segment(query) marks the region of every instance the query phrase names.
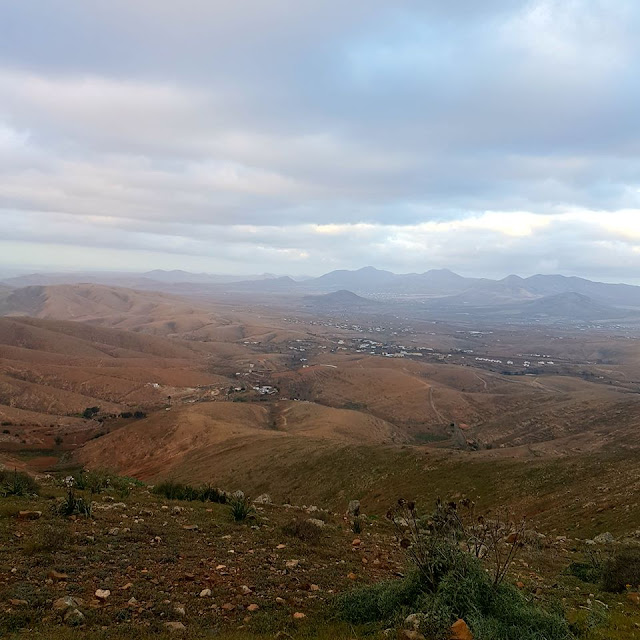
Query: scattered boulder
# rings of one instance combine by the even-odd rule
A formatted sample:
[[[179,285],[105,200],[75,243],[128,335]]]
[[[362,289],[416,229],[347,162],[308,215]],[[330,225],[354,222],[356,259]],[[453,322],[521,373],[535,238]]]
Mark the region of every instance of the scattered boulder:
[[[212,593],[211,589],[207,588],[205,588],[200,592],[199,597],[203,598],[206,597],[211,597]]]
[[[614,537],[610,532],[605,532],[600,534],[593,539],[596,544],[610,544],[616,541]]]
[[[463,619],[458,619],[451,627],[451,640],[473,640],[473,636],[470,629],[466,623]]]
[[[352,518],[360,516],[360,500],[352,500],[348,503],[347,516]]]
[[[48,578],[54,581],[65,581],[69,579],[69,577],[67,574],[59,572],[55,570],[50,570],[47,574]]]
[[[319,519],[315,518],[310,518],[306,520],[308,521],[307,522],[319,528],[324,528],[325,524],[325,522]]]
[[[35,520],[39,519],[42,515],[42,511],[28,510],[19,511],[18,515],[19,519],[26,520]]]
[[[78,626],[84,624],[85,617],[83,613],[79,609],[75,608],[71,608],[67,610],[64,616],[64,622],[71,626]]]
[[[101,601],[105,601],[109,598],[111,594],[110,590],[106,589],[97,589],[94,595],[97,599]]]
[[[74,609],[82,606],[84,602],[80,598],[69,596],[65,596],[55,600],[52,607],[53,611],[62,615],[70,609]]]

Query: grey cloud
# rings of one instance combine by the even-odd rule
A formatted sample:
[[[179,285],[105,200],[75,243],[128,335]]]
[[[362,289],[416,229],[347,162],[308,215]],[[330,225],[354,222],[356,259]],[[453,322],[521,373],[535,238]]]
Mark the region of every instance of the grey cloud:
[[[640,7],[630,0],[612,4],[603,0],[564,0],[465,2],[356,0],[352,2],[283,0],[234,3],[200,0],[118,0],[84,3],[62,0],[54,6],[47,2],[9,3],[0,8],[0,213],[0,235],[24,242],[98,243],[135,251],[147,244],[159,252],[214,257],[226,249],[238,259],[257,249],[271,261],[308,260],[315,271],[326,264],[355,266],[377,262],[410,270],[409,261],[441,264],[448,249],[450,261],[466,264],[470,255],[488,270],[518,270],[551,263],[553,251],[561,253],[563,269],[587,269],[578,254],[589,246],[597,268],[607,272],[622,254],[627,266],[637,264],[629,242],[597,245],[589,223],[572,221],[570,230],[514,241],[491,232],[482,238],[492,249],[473,244],[482,234],[461,234],[465,241],[401,254],[387,232],[391,227],[474,217],[486,210],[550,214],[577,208],[602,212],[640,207],[640,87],[636,79],[639,50]],[[334,245],[308,233],[309,224],[371,222],[377,231],[357,244],[334,238]],[[584,233],[588,236],[581,245],[574,239]],[[243,225],[263,227],[250,233]]]

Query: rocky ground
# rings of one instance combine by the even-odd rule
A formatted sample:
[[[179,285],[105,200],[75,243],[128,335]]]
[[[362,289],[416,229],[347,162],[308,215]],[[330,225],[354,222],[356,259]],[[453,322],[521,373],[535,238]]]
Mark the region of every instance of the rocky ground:
[[[66,638],[79,633],[88,638],[140,638],[170,636],[193,638],[296,637],[349,638],[386,636],[412,638],[411,630],[351,629],[331,619],[331,603],[336,594],[359,585],[400,577],[407,571],[406,558],[388,521],[364,516],[362,531],[354,533],[351,520],[340,513],[330,513],[315,506],[256,504],[255,518],[235,523],[227,505],[200,502],[170,501],[151,493],[147,487],[135,486],[127,493],[105,492],[94,496],[93,517],[61,517],[51,509],[66,491],[52,480],[42,486],[41,497],[0,498],[0,637]],[[589,614],[607,614],[607,628],[594,628],[592,638],[640,638],[640,597],[633,593],[616,595],[600,593],[596,588],[566,574],[566,567],[580,555],[583,542],[560,537],[538,537],[539,542],[527,548],[508,577],[537,602],[563,601],[569,617],[579,618]]]

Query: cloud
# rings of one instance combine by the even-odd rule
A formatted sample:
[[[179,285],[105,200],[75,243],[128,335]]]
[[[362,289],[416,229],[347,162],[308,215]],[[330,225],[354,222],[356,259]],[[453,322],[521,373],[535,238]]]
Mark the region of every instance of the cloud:
[[[633,1],[567,0],[461,2],[356,0],[346,4],[328,0],[227,3],[198,0],[152,0],[81,3],[63,0],[53,10],[47,2],[13,3],[0,9],[0,239],[30,249],[5,255],[4,261],[54,259],[57,247],[96,247],[95,266],[109,266],[108,251],[119,251],[119,261],[138,266],[146,255],[150,267],[183,260],[210,271],[224,269],[320,272],[328,267],[375,265],[410,271],[442,265],[490,274],[551,268],[623,278],[639,266],[637,249],[640,202],[640,88],[635,77],[640,55],[640,8]]]

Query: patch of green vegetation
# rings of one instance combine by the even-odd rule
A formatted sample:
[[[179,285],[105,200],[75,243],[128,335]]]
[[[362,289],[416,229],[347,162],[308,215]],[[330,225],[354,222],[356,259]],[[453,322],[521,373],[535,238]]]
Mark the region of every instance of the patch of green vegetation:
[[[36,480],[24,472],[0,470],[0,497],[38,495],[40,492],[40,487]]]
[[[236,522],[243,522],[250,519],[255,519],[256,515],[256,511],[248,497],[237,495],[239,496],[233,496],[228,502],[232,519]]]
[[[170,500],[176,500],[210,502],[225,504],[227,501],[227,494],[219,489],[207,484],[199,487],[195,487],[191,485],[180,483],[168,480],[155,485],[152,490],[153,494],[163,496]]]

